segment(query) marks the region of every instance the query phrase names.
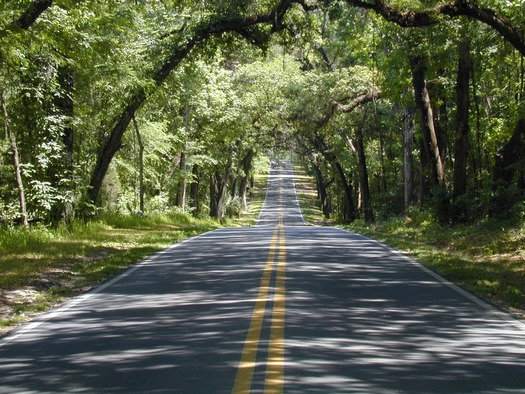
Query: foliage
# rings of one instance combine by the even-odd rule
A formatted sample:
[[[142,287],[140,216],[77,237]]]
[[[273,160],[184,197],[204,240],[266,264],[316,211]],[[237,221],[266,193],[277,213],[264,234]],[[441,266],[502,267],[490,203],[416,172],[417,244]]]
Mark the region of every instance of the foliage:
[[[392,16],[359,8],[359,2],[332,1],[319,4],[311,2],[235,1],[190,2],[186,1],[84,2],[61,0],[52,4],[27,27],[16,25],[28,2],[12,2],[0,5],[4,18],[0,25],[0,82],[8,116],[0,115],[0,120],[11,130],[19,147],[29,217],[33,223],[60,224],[102,212],[135,213],[141,210],[159,213],[177,207],[198,217],[210,215],[222,221],[244,210],[249,180],[266,169],[260,163],[292,151],[303,158],[325,189],[325,215],[347,221],[372,210],[381,218],[398,215],[415,204],[430,211],[444,223],[474,221],[489,215],[510,215],[523,199],[525,187],[523,157],[516,157],[513,184],[498,187],[493,170],[499,150],[508,142],[517,120],[525,114],[525,62],[519,44],[475,15],[431,15],[430,22],[408,29],[394,19],[396,9],[428,11],[433,2],[390,1]],[[467,193],[454,196],[458,112],[457,79],[460,45],[469,42],[468,137],[465,168]],[[415,101],[411,63],[416,57],[421,63],[437,136],[436,141],[446,169],[443,183],[436,188],[431,177],[432,160]],[[0,147],[0,214],[4,227],[21,221],[10,145],[3,141]],[[482,5],[508,20],[508,26],[518,31],[523,24],[523,2],[482,1]],[[110,163],[100,175],[104,178],[102,193],[93,202],[86,202],[102,156]],[[116,155],[104,153],[119,123],[126,125],[115,145]],[[369,93],[375,93],[374,100],[365,100],[346,112],[340,109]],[[402,136],[408,129],[411,149]]]

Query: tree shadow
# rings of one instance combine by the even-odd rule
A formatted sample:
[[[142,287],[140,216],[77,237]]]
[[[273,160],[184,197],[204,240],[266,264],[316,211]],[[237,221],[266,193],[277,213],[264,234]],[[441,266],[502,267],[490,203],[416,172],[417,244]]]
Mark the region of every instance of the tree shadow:
[[[316,229],[305,228],[287,237],[288,252],[287,287],[287,384],[294,388],[294,392],[410,392],[419,393],[518,392],[525,388],[525,331],[504,319],[494,310],[484,308],[429,275],[401,256],[392,254],[375,242],[334,229],[326,229],[321,233]],[[312,240],[306,246],[304,239]]]

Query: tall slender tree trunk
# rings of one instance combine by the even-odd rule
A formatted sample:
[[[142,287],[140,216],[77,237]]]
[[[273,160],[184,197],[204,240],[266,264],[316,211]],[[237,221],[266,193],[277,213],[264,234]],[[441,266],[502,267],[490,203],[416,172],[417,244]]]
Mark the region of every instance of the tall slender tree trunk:
[[[483,189],[483,173],[482,169],[484,160],[483,161],[484,155],[482,145],[483,134],[481,126],[481,113],[477,88],[477,82],[475,68],[473,65],[472,58],[471,59],[471,67],[470,71],[472,80],[472,88],[473,90],[472,95],[476,117],[476,157],[475,158],[471,155],[474,171],[476,175],[476,189]]]
[[[346,222],[353,222],[357,217],[357,213],[354,201],[352,186],[348,179],[342,166],[339,162],[336,155],[329,149],[321,135],[317,134],[311,141],[312,145],[320,152],[327,161],[334,169],[340,181],[344,191],[343,210],[343,220]]]
[[[384,137],[383,132],[380,127],[380,130],[378,130],[379,136],[379,142],[378,151],[380,162],[381,173],[380,180],[380,189],[382,193],[386,193],[387,191],[386,167],[385,163],[384,144]]]
[[[248,211],[247,195],[247,191],[249,182],[249,178],[251,174],[252,163],[255,152],[253,149],[249,149],[241,163],[241,168],[242,172],[239,183],[239,194],[242,204],[242,208],[244,211]]]
[[[427,175],[426,175],[430,166],[429,163],[430,158],[427,154],[428,150],[428,147],[425,143],[424,138],[420,137],[422,138],[418,138],[417,142],[419,146],[419,181],[418,200],[419,206],[423,207],[425,200],[428,195],[430,187],[430,181]]]
[[[331,182],[326,182],[321,168],[319,164],[314,161],[311,163],[315,173],[318,193],[321,203],[323,215],[328,220],[331,216],[331,205],[328,196],[328,187]]]
[[[306,141],[298,135],[296,135],[296,140],[300,147],[303,149],[305,158],[312,166],[314,170],[316,179],[317,191],[318,197],[321,201],[322,209],[323,214],[326,219],[330,219],[332,212],[332,206],[331,201],[328,194],[328,188],[333,181],[334,180],[325,181],[325,177],[322,170],[322,158],[315,155],[307,145]],[[325,163],[328,161],[324,158]]]
[[[467,165],[469,146],[469,133],[470,129],[469,122],[469,107],[470,103],[469,96],[469,85],[471,64],[470,53],[470,40],[464,38],[460,43],[458,47],[459,57],[456,91],[457,95],[457,114],[455,138],[454,153],[454,177],[453,182],[454,186],[453,195],[455,199],[467,193]]]
[[[144,213],[144,147],[139,128],[135,116],[133,116],[133,122],[139,147],[139,209],[142,214]]]
[[[372,208],[367,165],[366,162],[366,157],[363,140],[363,135],[361,129],[357,129],[353,143],[358,157],[358,168],[359,186],[361,198],[361,209],[363,210],[365,222],[368,223],[374,222],[375,220]]]
[[[217,196],[218,192],[217,190],[218,176],[217,172],[213,172],[210,176],[209,192],[209,196],[210,216],[216,218],[219,216],[218,207],[218,200]]]
[[[1,98],[1,102],[4,119],[4,131],[9,140],[12,152],[15,176],[19,194],[19,205],[22,224],[27,232],[29,229],[29,225],[26,208],[25,197],[25,192],[22,177],[17,142],[16,137],[10,127],[9,118],[5,96],[3,92],[0,93]]]
[[[193,209],[192,214],[197,217],[200,213],[199,185],[200,166],[198,164],[194,164],[192,170],[192,180],[190,184],[190,193],[191,205]]]
[[[344,193],[343,208],[344,206],[343,215],[343,220],[346,222],[352,222],[356,219],[357,215],[354,202],[353,194],[353,190],[351,185],[346,175],[342,166],[338,161],[332,162],[340,179],[341,183],[343,187]]]
[[[413,167],[413,127],[410,110],[406,107],[403,122],[403,164],[404,186],[404,210],[407,211],[413,201],[414,180]]]
[[[180,159],[179,170],[180,168],[181,177],[178,184],[177,199],[177,206],[184,209],[186,202],[187,175],[187,155],[186,153],[188,145],[186,141],[183,152],[181,152]]]
[[[223,173],[221,177],[218,189],[217,198],[217,204],[216,215],[213,216],[218,220],[222,220],[224,217],[226,201],[227,189],[228,181],[231,175],[233,164],[233,153],[229,158]]]
[[[441,151],[436,126],[435,128],[433,111],[425,77],[426,68],[422,56],[416,56],[409,59],[412,73],[415,101],[420,117],[420,123],[425,145],[425,150],[429,159],[431,176],[434,184],[444,186],[445,182],[445,165],[444,158]]]

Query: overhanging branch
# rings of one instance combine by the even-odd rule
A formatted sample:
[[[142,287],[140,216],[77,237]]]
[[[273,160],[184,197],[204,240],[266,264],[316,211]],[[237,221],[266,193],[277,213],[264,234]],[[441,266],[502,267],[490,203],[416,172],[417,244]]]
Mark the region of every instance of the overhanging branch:
[[[430,26],[439,23],[439,16],[446,16],[452,18],[463,16],[475,19],[489,26],[498,32],[507,41],[512,45],[525,57],[525,37],[523,27],[515,25],[507,18],[488,8],[479,6],[475,0],[458,0],[417,11],[412,10],[402,11],[387,4],[386,0],[374,0],[370,2],[359,0],[346,0],[347,4],[365,9],[372,10],[387,20],[402,27],[417,27]]]
[[[161,64],[151,77],[157,86],[161,85],[175,68],[186,58],[195,47],[202,44],[212,36],[219,36],[228,32],[238,32],[245,38],[260,43],[261,37],[251,37],[252,29],[258,26],[266,24],[271,26],[271,33],[282,30],[282,21],[288,10],[295,4],[303,4],[304,0],[280,0],[274,8],[265,14],[243,17],[219,16],[210,21],[203,22],[195,27],[184,42],[179,41],[172,49],[170,54]],[[102,148],[93,171],[88,194],[91,201],[96,201],[101,188],[104,177],[114,156],[121,146],[123,136],[136,111],[140,108],[149,96],[145,88],[141,87],[128,97],[127,104],[120,114],[113,120],[111,129],[110,136]]]

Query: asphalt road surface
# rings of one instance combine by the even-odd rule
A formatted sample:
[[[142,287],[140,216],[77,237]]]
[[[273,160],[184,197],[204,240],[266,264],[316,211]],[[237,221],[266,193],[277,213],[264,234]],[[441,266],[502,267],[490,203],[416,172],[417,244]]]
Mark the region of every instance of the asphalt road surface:
[[[207,233],[171,247],[134,266],[122,275],[21,328],[0,340],[0,393],[66,392],[71,393],[381,393],[525,393],[525,325],[459,289],[400,254],[362,236],[338,229],[305,226],[296,200],[292,172],[288,162],[272,169],[265,205],[257,225],[251,228],[223,229]]]

